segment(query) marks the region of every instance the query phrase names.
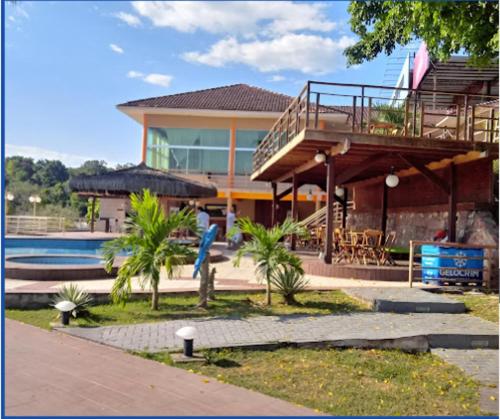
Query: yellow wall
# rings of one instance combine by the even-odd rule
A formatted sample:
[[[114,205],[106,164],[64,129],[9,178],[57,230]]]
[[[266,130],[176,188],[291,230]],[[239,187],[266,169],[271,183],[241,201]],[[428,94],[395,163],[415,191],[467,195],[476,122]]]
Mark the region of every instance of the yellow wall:
[[[148,125],[152,127],[167,128],[165,127],[178,128],[192,128],[221,129],[230,129],[233,118],[186,116],[162,115],[152,115],[148,114]],[[262,130],[266,130],[270,129],[277,119],[271,118],[250,118],[244,119],[235,117],[236,129]]]

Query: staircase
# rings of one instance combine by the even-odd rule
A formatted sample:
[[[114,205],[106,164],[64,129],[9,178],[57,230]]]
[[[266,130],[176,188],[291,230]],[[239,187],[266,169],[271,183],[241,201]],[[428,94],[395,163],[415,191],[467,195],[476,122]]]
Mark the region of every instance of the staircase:
[[[318,227],[326,225],[326,206],[321,208],[303,220],[300,221],[299,224],[309,229]],[[342,207],[339,203],[335,202],[333,207],[334,215],[334,225],[339,226],[342,224]],[[348,201],[347,206],[348,211],[353,208],[353,201]]]

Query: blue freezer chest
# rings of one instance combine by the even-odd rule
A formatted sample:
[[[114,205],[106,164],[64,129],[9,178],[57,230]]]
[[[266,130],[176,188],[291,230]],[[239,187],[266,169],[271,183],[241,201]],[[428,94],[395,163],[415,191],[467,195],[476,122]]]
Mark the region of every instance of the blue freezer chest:
[[[483,274],[481,269],[483,268],[483,259],[464,259],[464,257],[473,257],[482,258],[485,252],[481,249],[475,249],[440,247],[437,245],[422,245],[421,251],[422,257],[422,282],[441,285],[445,282],[459,282],[476,283],[481,284],[483,279]]]

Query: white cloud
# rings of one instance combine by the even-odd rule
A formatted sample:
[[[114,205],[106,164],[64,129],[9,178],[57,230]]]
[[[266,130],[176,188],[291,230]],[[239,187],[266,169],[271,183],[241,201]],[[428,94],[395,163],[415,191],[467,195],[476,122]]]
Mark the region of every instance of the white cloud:
[[[109,46],[111,50],[119,54],[123,54],[124,52],[123,48],[122,48],[115,44],[111,43]]]
[[[169,87],[173,78],[172,76],[164,74],[154,73],[146,74],[136,71],[132,70],[127,73],[127,78],[139,78],[143,80],[143,81],[147,83],[164,87]]]
[[[114,16],[121,20],[130,26],[135,27],[137,27],[141,25],[141,20],[135,15],[128,13],[122,11],[122,12],[115,13]]]
[[[131,70],[127,73],[127,77],[132,78],[138,78],[143,77],[144,74],[143,73]]]
[[[318,75],[331,73],[339,69],[345,68],[345,59],[342,52],[356,41],[352,38],[344,36],[337,40],[331,38],[314,35],[296,34],[287,34],[270,40],[261,40],[246,42],[240,42],[234,37],[227,38],[214,43],[207,52],[188,52],[182,55],[184,59],[191,62],[195,62],[215,67],[221,67],[231,63],[248,65],[262,72],[273,72],[287,70],[299,71],[305,74],[314,74]]]
[[[274,75],[267,81],[274,82],[279,82],[287,80],[285,79],[287,78],[281,75]]]
[[[151,84],[160,86],[165,87],[169,87],[173,78],[172,76],[168,75],[154,73],[146,75],[143,79],[144,81]]]
[[[69,167],[78,167],[86,161],[89,160],[101,160],[103,156],[95,157],[83,156],[75,154],[64,153],[35,146],[22,146],[10,144],[6,144],[5,151],[7,156],[13,156],[18,155],[33,158],[35,161],[41,158],[51,160],[59,160]],[[108,165],[116,166],[116,162],[107,161]]]
[[[329,6],[324,3],[295,3],[288,1],[247,1],[228,2],[212,1],[208,2],[186,1],[172,1],[164,2],[136,1],[131,3],[135,10],[142,16],[148,19],[157,27],[169,27],[182,32],[193,32],[197,30],[201,30],[216,34],[238,34],[246,36],[282,34],[304,30],[309,30],[319,32],[327,32],[335,29],[336,23],[328,19],[324,10]]]

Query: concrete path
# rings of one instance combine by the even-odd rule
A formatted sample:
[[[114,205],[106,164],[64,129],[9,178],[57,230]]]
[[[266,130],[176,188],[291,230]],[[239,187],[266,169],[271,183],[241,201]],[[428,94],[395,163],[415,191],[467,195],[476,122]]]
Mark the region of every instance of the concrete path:
[[[366,302],[372,306],[375,311],[384,312],[411,313],[409,312],[430,313],[464,313],[466,310],[464,303],[442,295],[407,286],[398,288],[368,287],[355,287],[347,288],[343,291],[348,295]]]
[[[102,416],[112,415],[129,416],[138,415],[142,416],[211,415],[219,416],[228,415],[315,415],[315,412],[265,395],[220,382],[176,368],[140,358],[115,349],[54,332],[47,331],[6,319],[5,376],[5,412],[7,416],[33,415],[38,416],[66,416],[89,415]]]
[[[447,362],[456,365],[473,378],[481,383],[480,394],[480,406],[482,411],[492,413],[498,415],[499,411],[499,351],[492,349],[460,350],[453,349],[432,349],[431,352],[445,360]]]
[[[466,314],[423,314],[419,313],[403,314],[365,312],[337,315],[305,316],[294,315],[280,316],[260,316],[243,319],[231,318],[184,319],[154,323],[119,326],[108,326],[92,328],[67,328],[59,330],[69,334],[112,346],[129,350],[146,350],[150,352],[178,349],[182,348],[182,340],[175,335],[175,331],[187,325],[195,326],[199,335],[195,340],[195,346],[199,348],[213,348],[267,345],[281,343],[295,343],[300,344],[322,342],[327,342],[333,346],[374,347],[397,347],[414,350],[426,350],[430,347],[445,347],[458,348],[489,347],[498,348],[498,325]]]

